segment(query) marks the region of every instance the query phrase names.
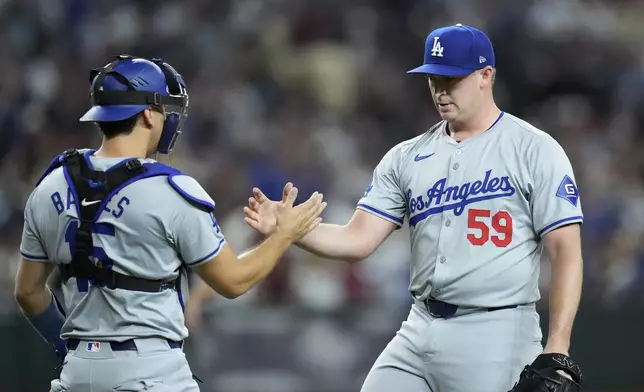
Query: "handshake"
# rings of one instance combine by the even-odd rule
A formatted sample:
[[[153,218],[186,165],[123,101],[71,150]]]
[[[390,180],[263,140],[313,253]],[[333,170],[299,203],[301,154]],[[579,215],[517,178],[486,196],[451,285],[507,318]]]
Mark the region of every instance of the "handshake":
[[[288,182],[283,189],[282,200],[278,201],[271,200],[258,188],[253,188],[253,197],[249,197],[249,205],[244,207],[245,221],[249,226],[266,236],[276,234],[283,236],[291,242],[295,242],[316,228],[322,221],[321,215],[327,204],[323,199],[323,195],[315,191],[307,201],[297,206],[293,205],[297,197],[298,189]]]

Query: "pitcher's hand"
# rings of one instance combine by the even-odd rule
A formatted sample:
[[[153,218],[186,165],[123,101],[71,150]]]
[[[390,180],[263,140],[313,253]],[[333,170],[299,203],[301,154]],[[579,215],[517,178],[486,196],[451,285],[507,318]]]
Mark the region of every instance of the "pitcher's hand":
[[[319,225],[322,219],[320,215],[326,207],[327,203],[322,201],[324,196],[315,191],[306,202],[294,207],[293,204],[297,197],[298,189],[293,187],[288,193],[285,201],[278,204],[276,208],[276,223],[275,232],[285,236],[285,237],[294,242],[298,240]]]
[[[267,236],[273,233],[277,225],[277,215],[278,207],[285,202],[289,193],[293,188],[293,184],[289,182],[285,186],[283,190],[282,200],[278,201],[274,201],[270,199],[258,188],[253,188],[253,197],[249,197],[249,205],[244,208],[245,222],[251,227],[262,234]]]

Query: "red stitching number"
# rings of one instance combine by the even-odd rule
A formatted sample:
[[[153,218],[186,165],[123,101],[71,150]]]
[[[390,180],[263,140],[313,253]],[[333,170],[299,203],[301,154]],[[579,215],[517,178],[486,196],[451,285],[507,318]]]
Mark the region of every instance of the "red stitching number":
[[[474,233],[468,233],[467,238],[473,246],[481,246],[491,240],[494,245],[498,247],[506,247],[512,242],[512,236],[513,224],[511,215],[506,211],[499,211],[491,217],[491,226],[496,234],[490,235],[490,227],[484,222],[482,218],[490,218],[491,214],[490,210],[478,209],[468,209],[468,229],[477,231]]]
[[[469,209],[468,214],[468,229],[474,229],[480,231],[480,236],[471,233],[467,234],[467,237],[470,242],[471,243],[476,246],[481,246],[486,243],[489,239],[489,227],[483,222],[476,219],[481,218],[490,218],[490,210],[474,209]]]

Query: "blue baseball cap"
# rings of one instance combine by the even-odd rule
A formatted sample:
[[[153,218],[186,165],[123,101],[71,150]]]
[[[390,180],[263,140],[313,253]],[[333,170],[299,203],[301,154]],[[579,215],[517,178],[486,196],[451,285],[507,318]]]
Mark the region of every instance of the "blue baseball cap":
[[[495,58],[492,44],[488,36],[483,32],[473,27],[460,24],[439,28],[431,32],[426,38],[424,58],[424,64],[407,72],[457,77],[467,75],[486,66],[495,66]]]

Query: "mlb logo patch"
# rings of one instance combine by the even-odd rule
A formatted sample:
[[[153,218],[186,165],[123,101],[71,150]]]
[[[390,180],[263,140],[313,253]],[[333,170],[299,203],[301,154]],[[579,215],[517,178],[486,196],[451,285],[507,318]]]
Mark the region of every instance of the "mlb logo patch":
[[[99,352],[100,350],[100,342],[89,342],[87,345],[87,351],[90,352]]]

